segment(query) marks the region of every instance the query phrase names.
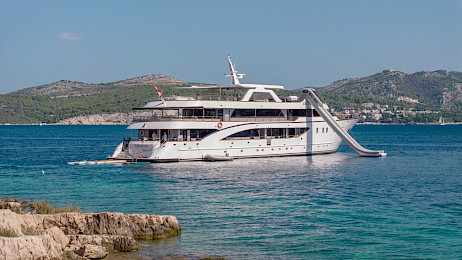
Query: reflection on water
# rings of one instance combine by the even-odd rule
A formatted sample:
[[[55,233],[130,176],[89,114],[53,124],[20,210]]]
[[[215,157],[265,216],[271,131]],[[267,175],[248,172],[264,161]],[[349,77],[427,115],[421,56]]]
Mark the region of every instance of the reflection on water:
[[[349,164],[353,164],[365,158],[361,158],[353,154],[339,153],[308,156],[301,156],[279,157],[251,159],[240,159],[232,161],[206,162],[188,162],[161,164],[152,164],[145,167],[152,168],[155,174],[164,173],[169,175],[174,174],[175,177],[184,178],[191,177],[198,178],[198,176],[206,177],[235,176],[236,172],[240,175],[253,175],[273,169],[280,171],[292,171],[313,173],[317,171],[325,171],[334,170]],[[149,174],[148,170],[144,171]]]

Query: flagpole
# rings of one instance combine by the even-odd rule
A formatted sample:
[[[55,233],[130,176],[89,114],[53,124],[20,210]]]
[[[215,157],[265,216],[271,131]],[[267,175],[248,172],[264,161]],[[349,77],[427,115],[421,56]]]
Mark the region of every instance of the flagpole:
[[[159,96],[159,97],[162,101],[164,105],[166,104],[165,101],[162,96],[163,90],[158,89],[154,83],[153,85],[156,91]]]

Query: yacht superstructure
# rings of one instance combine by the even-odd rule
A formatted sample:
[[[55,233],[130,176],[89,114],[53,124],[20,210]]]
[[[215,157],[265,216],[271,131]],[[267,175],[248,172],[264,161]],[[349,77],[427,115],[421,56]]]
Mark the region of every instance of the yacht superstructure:
[[[136,131],[137,136],[121,142],[109,159],[120,159],[130,161],[169,162],[204,160],[211,158],[246,158],[319,154],[336,152],[342,140],[336,128],[341,128],[346,133],[358,122],[358,118],[341,119],[332,116],[334,123],[328,122],[318,113],[319,107],[315,108],[305,92],[300,97],[290,96],[281,99],[274,91],[285,87],[277,85],[245,84],[238,81],[246,74],[239,74],[235,69],[230,57],[227,57],[230,69],[231,85],[201,86],[193,86],[189,88],[205,90],[215,94],[213,98],[199,95],[195,97],[167,97],[157,101],[148,102],[145,106],[135,109],[150,112],[150,116],[136,117],[127,128]],[[323,103],[323,109],[327,109],[327,105]]]

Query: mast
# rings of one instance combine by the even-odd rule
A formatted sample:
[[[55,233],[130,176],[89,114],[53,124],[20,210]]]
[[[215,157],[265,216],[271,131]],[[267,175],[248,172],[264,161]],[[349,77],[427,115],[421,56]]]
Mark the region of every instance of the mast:
[[[225,77],[231,77],[232,84],[234,85],[238,85],[240,84],[239,79],[244,77],[243,76],[247,74],[238,73],[238,71],[236,71],[229,55],[228,53],[227,57],[229,65],[230,70],[230,74],[229,75],[225,74]]]

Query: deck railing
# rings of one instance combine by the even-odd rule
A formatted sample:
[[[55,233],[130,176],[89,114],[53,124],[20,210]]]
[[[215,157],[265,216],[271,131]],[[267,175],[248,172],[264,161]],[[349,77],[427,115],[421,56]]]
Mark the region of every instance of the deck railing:
[[[222,117],[198,116],[141,116],[137,116],[133,118],[133,122],[147,122],[170,121],[206,121],[213,122],[224,121]],[[297,116],[283,117],[263,117],[231,117],[228,121],[235,122],[244,121],[242,122],[263,121],[293,121],[297,119]]]
[[[149,116],[134,116],[133,121],[137,122],[141,122],[162,121],[175,121],[179,120],[192,121],[190,120],[197,121],[222,121],[222,117],[210,117],[204,116],[206,117],[198,116]]]

